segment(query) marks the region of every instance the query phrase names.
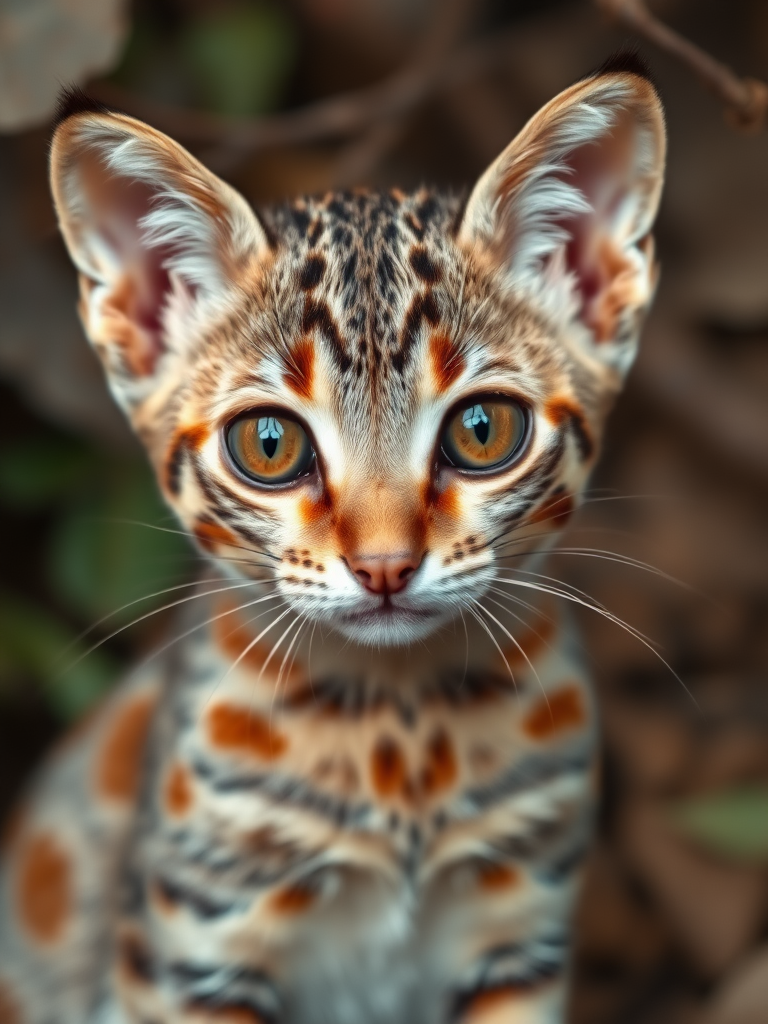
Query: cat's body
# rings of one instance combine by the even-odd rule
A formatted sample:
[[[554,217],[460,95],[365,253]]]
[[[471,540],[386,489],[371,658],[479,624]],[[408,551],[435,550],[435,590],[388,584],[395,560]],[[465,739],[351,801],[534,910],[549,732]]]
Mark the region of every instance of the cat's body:
[[[182,639],[131,680],[47,768],[10,842],[1,898],[0,1007],[26,1024],[424,1024],[563,1021],[568,965],[569,919],[595,802],[595,716],[588,684],[562,613],[535,601],[560,588],[535,560],[570,514],[597,453],[604,418],[631,358],[654,278],[649,228],[660,192],[664,145],[659,100],[634,65],[610,67],[553,100],[485,174],[465,207],[433,193],[329,196],[255,217],[239,198],[166,138],[120,115],[71,105],[54,138],[52,180],[63,231],[81,273],[83,321],[107,368],[113,390],[148,448],[167,500],[216,565],[181,628]]]
[[[244,632],[226,642],[239,617],[225,615],[217,629],[204,630],[164,667],[139,673],[54,762],[16,844],[24,875],[3,907],[22,927],[3,947],[2,976],[34,1021],[223,1021],[289,1021],[293,1024],[429,1024],[458,1019],[484,1020],[482,1006],[508,1020],[507,998],[524,1020],[556,1020],[562,1012],[568,950],[568,923],[580,865],[589,840],[594,794],[594,724],[583,672],[557,649],[549,651],[533,632],[521,638],[536,660],[541,687],[514,648],[506,653],[519,685],[515,694],[501,658],[476,625],[468,625],[473,666],[463,675],[466,639],[461,628],[407,659],[394,655],[365,660],[343,656],[344,670],[313,646],[311,682],[301,652],[276,697],[277,666],[257,681],[255,664],[227,673]],[[46,913],[33,903],[29,863],[45,838],[49,860],[60,856],[69,896]],[[115,989],[130,1012],[122,1017],[111,1006]],[[542,619],[535,631],[551,643],[552,626]],[[138,760],[147,731],[143,771]],[[214,600],[204,613],[221,613]]]

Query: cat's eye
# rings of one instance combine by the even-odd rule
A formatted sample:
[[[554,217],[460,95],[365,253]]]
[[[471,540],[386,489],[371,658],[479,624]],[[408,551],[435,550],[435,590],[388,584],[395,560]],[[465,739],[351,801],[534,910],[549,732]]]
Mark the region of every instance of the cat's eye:
[[[238,418],[231,423],[226,432],[226,443],[229,453],[237,467],[244,475],[259,483],[271,485],[287,484],[310,472],[314,463],[315,454],[306,431],[296,420],[278,410],[258,410]]]
[[[457,407],[448,419],[441,440],[442,451],[449,464],[464,470],[484,471],[501,468],[512,461],[523,449],[528,433],[528,416],[525,409],[515,400],[499,396],[479,397],[468,400]]]

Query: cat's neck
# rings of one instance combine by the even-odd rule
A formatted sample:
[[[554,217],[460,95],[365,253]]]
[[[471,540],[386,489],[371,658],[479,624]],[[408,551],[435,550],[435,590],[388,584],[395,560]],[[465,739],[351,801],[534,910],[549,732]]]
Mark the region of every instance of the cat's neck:
[[[273,696],[277,687],[285,700],[312,687],[320,689],[330,682],[371,694],[393,692],[412,694],[433,692],[436,687],[460,691],[475,685],[517,686],[518,680],[533,671],[532,664],[547,649],[555,629],[555,613],[550,603],[531,601],[513,611],[498,605],[468,615],[466,611],[425,638],[404,646],[372,646],[355,643],[333,630],[304,622],[280,600],[269,601],[258,585],[251,588],[241,587],[204,598],[197,611],[203,633],[199,638],[213,647],[230,679],[241,677],[256,695],[261,689]]]

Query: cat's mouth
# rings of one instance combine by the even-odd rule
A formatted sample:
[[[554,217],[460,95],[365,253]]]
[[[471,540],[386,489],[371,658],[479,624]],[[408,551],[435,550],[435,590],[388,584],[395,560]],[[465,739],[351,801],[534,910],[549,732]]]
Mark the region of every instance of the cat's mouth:
[[[409,621],[422,620],[435,617],[439,614],[435,609],[404,607],[393,604],[389,595],[385,595],[377,607],[351,612],[343,613],[338,617],[346,623],[364,625],[369,625],[385,621],[405,623]]]

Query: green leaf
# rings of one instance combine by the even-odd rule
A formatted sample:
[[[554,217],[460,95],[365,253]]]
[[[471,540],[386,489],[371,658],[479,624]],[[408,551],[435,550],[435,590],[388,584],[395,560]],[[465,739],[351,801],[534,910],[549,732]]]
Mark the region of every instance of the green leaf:
[[[671,811],[672,823],[688,838],[719,855],[738,860],[754,862],[768,862],[768,788],[756,787],[745,787],[709,796],[695,798],[676,805]]]
[[[194,557],[186,539],[174,532],[177,527],[159,498],[153,476],[143,462],[127,461],[104,467],[100,479],[101,490],[70,509],[61,519],[54,534],[51,562],[52,585],[58,596],[89,621],[117,611],[119,607],[188,578],[194,566]],[[161,602],[159,596],[127,610],[109,622],[113,629]]]
[[[0,452],[0,495],[7,505],[27,508],[38,508],[73,490],[81,484],[95,464],[95,456],[80,443],[62,436],[53,434],[45,438],[35,438],[21,442]]]
[[[296,45],[291,23],[281,9],[259,2],[225,9],[188,24],[180,40],[180,52],[201,93],[202,100],[210,110],[223,114],[244,116],[263,113],[274,108],[293,67]]]
[[[69,721],[79,716],[110,689],[119,671],[117,663],[101,650],[85,655],[86,645],[76,638],[72,630],[47,611],[17,595],[1,594],[0,599],[0,680],[6,684],[2,689],[8,692],[8,685],[21,678],[33,679],[42,685],[50,706],[63,719]],[[75,663],[74,667],[68,672],[66,667]]]

